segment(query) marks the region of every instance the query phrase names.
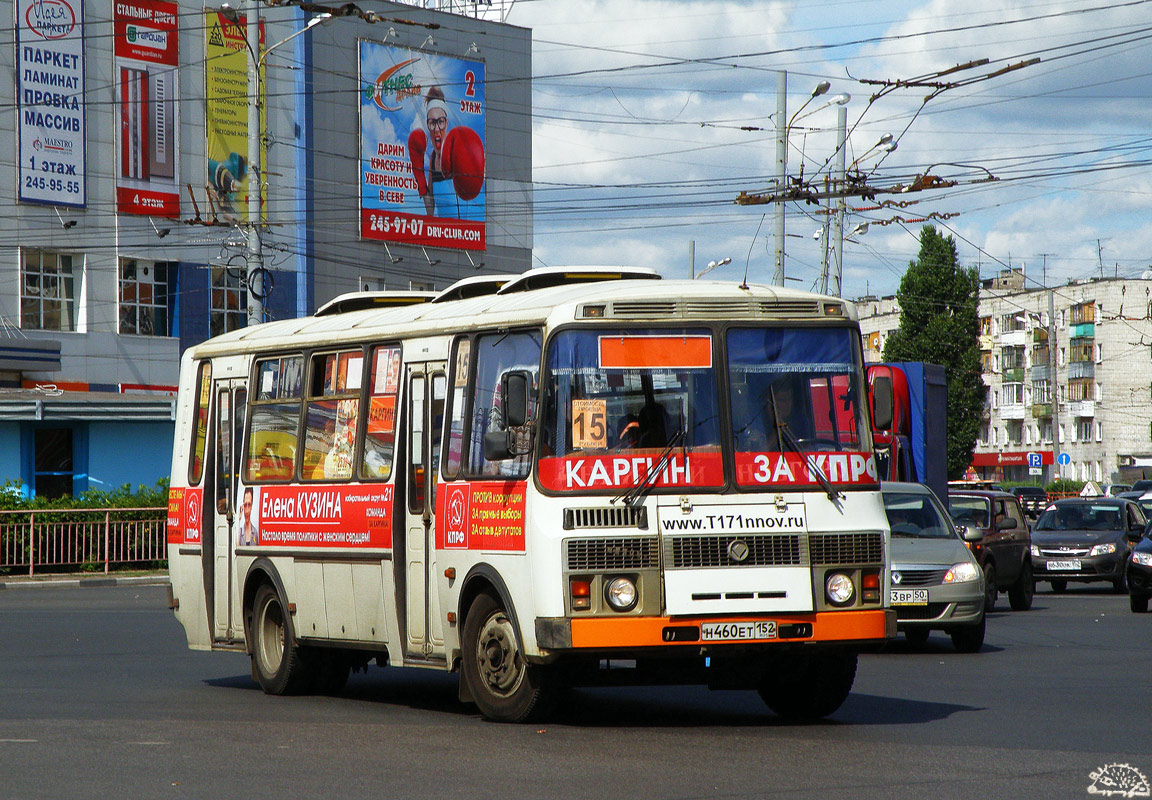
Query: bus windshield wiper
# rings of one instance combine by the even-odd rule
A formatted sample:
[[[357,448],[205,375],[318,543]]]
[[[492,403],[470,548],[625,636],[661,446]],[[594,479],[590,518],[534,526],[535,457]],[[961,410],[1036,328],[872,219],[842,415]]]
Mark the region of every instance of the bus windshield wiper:
[[[675,447],[683,442],[685,435],[685,431],[682,426],[672,436],[656,461],[649,468],[643,480],[624,494],[612,499],[613,504],[621,499],[631,508],[639,507],[655,483],[656,479],[666,466]]]
[[[814,474],[817,480],[826,493],[829,499],[835,503],[844,496],[836,489],[820,467],[814,457],[810,455],[805,455],[799,443],[790,430],[787,422],[782,422],[777,410],[775,391],[774,387],[769,388],[774,421],[777,433],[778,441],[786,444],[790,449],[804,458],[810,474]]]

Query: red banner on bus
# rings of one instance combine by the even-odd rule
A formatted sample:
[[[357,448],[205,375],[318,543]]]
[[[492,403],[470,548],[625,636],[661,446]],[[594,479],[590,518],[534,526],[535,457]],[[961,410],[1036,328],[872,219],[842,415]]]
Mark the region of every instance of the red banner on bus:
[[[639,485],[660,462],[660,452],[652,452],[580,457],[554,457],[540,459],[539,472],[541,485],[553,491],[567,491],[589,489],[626,489]],[[723,463],[719,452],[689,452],[686,456],[676,451],[654,475],[653,486],[657,488],[678,487],[716,487],[724,484]]]
[[[759,453],[736,452],[737,483],[744,486],[769,485],[781,485],[785,486],[818,484],[817,469],[834,485],[869,486],[878,485],[879,481],[874,454],[859,452],[826,452],[788,453],[774,452]]]
[[[264,546],[386,548],[392,548],[393,485],[359,485],[269,486],[245,487],[244,493],[252,492],[252,508],[256,509],[256,527],[254,531],[245,529],[243,509],[237,516],[236,533],[238,543]],[[241,510],[249,503],[246,495],[241,503]]]
[[[441,484],[437,489],[436,549],[452,550],[501,551],[523,552],[525,548],[525,497],[527,486],[525,481],[485,481]]]
[[[166,528],[166,539],[169,544],[200,544],[202,527],[202,505],[203,489],[199,487],[176,487],[169,490],[168,508]]]

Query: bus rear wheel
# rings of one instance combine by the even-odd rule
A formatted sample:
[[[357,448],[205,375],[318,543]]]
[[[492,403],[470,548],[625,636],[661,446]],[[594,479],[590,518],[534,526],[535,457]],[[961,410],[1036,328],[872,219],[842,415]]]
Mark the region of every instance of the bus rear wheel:
[[[474,702],[485,717],[495,721],[517,723],[540,719],[550,710],[555,691],[548,668],[530,664],[524,658],[511,620],[501,603],[490,594],[482,593],[473,601],[464,624],[462,648],[462,676]]]
[[[309,665],[301,648],[296,644],[291,620],[285,609],[278,592],[272,586],[265,584],[255,594],[250,628],[252,637],[251,654],[254,675],[265,693],[277,695],[289,694],[304,690],[310,682]]]
[[[834,651],[815,654],[800,654],[781,657],[772,661],[761,677],[759,693],[766,705],[775,713],[787,719],[798,720],[813,720],[825,717],[837,710],[847,698],[853,685],[857,666],[857,654],[849,651]]]

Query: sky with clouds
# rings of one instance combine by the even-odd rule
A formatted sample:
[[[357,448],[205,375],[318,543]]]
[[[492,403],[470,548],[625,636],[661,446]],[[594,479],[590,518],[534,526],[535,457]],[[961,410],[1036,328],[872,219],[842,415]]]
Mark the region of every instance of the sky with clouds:
[[[836,109],[827,99],[848,93],[846,160],[876,197],[846,199],[845,234],[869,223],[843,246],[843,296],[891,295],[915,254],[924,219],[954,237],[962,265],[979,267],[984,278],[1010,266],[1024,268],[1035,286],[1101,275],[1138,276],[1152,265],[1152,63],[1146,55],[1152,32],[1152,0],[1060,2],[1034,0],[773,2],[704,0],[516,0],[505,21],[533,30],[535,265],[622,264],[653,266],[668,277],[688,277],[693,242],[696,272],[725,257],[732,263],[712,270],[708,278],[770,282],[774,265],[773,205],[736,205],[739,193],[771,194],[775,172],[776,76],[786,70],[790,177],[819,189],[836,164]],[[804,289],[818,288],[823,264],[824,204],[793,202],[786,205],[786,285]],[[946,185],[915,192],[899,192],[927,173]],[[887,155],[873,146],[890,133],[898,147]],[[804,105],[819,82],[828,80],[831,90]]]

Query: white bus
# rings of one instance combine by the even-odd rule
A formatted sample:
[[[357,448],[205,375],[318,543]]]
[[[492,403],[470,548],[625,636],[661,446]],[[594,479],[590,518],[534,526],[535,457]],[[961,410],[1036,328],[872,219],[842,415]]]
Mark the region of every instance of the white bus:
[[[337,690],[369,663],[460,671],[460,696],[494,720],[522,721],[543,716],[561,686],[597,683],[693,683],[758,690],[768,707],[788,718],[819,718],[837,709],[851,690],[859,651],[896,634],[884,587],[889,535],[873,455],[859,329],[854,306],[834,298],[764,286],[663,280],[649,269],[546,268],[518,275],[467,279],[440,294],[368,293],[340,297],[309,318],[268,323],[219,336],[185,352],[181,371],[168,526],[172,605],[192,648],[248,652],[254,677],[268,694]]]

